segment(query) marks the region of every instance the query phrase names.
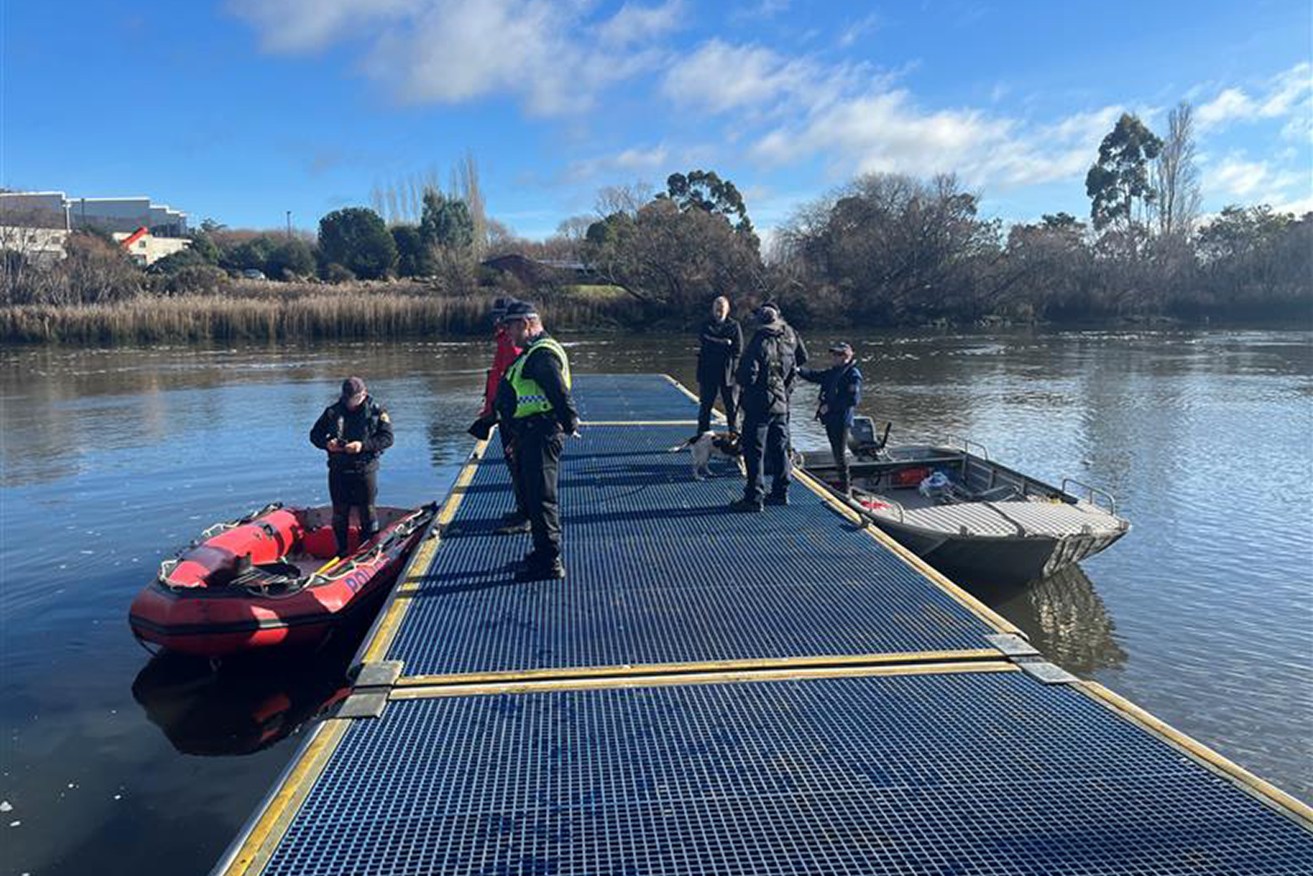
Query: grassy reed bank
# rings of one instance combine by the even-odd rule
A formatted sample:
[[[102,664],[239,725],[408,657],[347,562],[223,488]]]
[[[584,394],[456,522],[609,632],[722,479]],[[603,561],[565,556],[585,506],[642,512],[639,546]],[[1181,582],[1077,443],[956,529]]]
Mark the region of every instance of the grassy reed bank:
[[[484,335],[489,329],[488,316],[493,295],[442,296],[423,286],[399,284],[357,284],[338,286],[255,283],[237,284],[217,295],[142,296],[124,302],[59,306],[47,305],[19,305],[0,308],[0,336],[5,342],[99,344],[134,344],[199,341],[241,341],[359,339]],[[636,323],[642,314],[638,302],[629,299],[560,295],[540,303],[549,326],[576,330],[617,328]]]

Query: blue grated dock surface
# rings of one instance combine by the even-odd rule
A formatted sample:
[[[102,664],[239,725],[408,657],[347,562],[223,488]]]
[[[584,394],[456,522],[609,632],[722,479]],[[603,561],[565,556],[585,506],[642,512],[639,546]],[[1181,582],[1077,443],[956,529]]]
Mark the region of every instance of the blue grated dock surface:
[[[793,491],[794,504],[759,515],[730,514],[726,505],[742,493],[743,479],[729,460],[715,467],[719,476],[699,483],[692,478],[689,455],[668,450],[689,436],[687,426],[592,426],[567,444],[561,472],[565,582],[515,584],[513,564],[531,548],[530,537],[493,535],[499,516],[511,507],[509,478],[496,441],[478,468],[422,580],[417,585],[386,659],[403,661],[406,677],[558,670],[586,671],[607,667],[807,659],[990,649],[985,637],[999,630],[800,487]]]
[[[1252,874],[1313,874],[1313,833],[1073,688],[1043,685],[1018,671],[1006,671],[617,688],[394,701],[380,720],[353,722],[265,868],[267,874],[742,874]]]
[[[582,419],[586,421],[652,421],[697,420],[698,404],[665,376],[650,374],[582,374],[575,377],[573,391]]]
[[[510,507],[509,483],[496,441],[459,495],[460,504],[420,581],[410,581],[371,648],[405,664],[398,686],[357,691],[362,700],[387,703],[379,719],[332,720],[319,726],[218,872],[279,874],[892,874],[1077,874],[1313,874],[1313,813],[1091,684],[1045,684],[997,658],[984,639],[995,623],[832,512],[810,490],[794,488],[794,505],[759,515],[728,515],[722,508],[743,489],[736,467],[723,462],[712,480],[693,482],[687,455],[669,453],[690,427],[636,425],[587,427],[583,440],[568,442],[561,475],[569,578],[561,583],[516,585],[508,564],[528,550],[529,538],[492,536],[495,520]],[[696,414],[692,402],[662,377],[589,375],[577,384],[586,419],[682,421]],[[778,680],[731,678],[714,671],[755,662]],[[873,665],[804,671],[805,662],[839,662],[844,655]],[[645,664],[688,673],[659,680],[636,673]],[[876,670],[874,654],[902,664]],[[558,678],[527,683],[529,669]],[[507,684],[466,684],[482,675]]]

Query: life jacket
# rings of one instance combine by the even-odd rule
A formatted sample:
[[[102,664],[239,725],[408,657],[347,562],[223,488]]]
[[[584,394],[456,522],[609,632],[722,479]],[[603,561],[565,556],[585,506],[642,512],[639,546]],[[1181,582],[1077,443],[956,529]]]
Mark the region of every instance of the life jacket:
[[[552,404],[537,381],[523,375],[524,367],[530,356],[540,349],[557,357],[561,365],[564,383],[567,390],[572,389],[572,378],[567,354],[561,344],[551,337],[543,336],[532,342],[510,366],[507,370],[504,378],[510,385],[516,396],[516,403],[513,418],[518,419],[552,412]]]
[[[744,406],[770,413],[787,413],[792,380],[796,370],[796,337],[786,324],[759,329],[761,370],[755,387],[745,387]]]

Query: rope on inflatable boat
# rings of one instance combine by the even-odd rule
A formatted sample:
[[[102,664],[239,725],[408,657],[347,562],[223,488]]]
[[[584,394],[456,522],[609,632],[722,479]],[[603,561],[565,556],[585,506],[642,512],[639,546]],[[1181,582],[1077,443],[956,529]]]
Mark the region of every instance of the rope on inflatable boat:
[[[346,559],[327,573],[315,573],[294,578],[284,575],[270,575],[259,581],[233,582],[253,595],[276,599],[291,596],[310,586],[321,586],[345,577],[358,568],[373,562],[394,546],[406,540],[436,512],[436,505],[432,503],[424,506],[398,521],[392,528],[387,537],[373,545],[367,553]],[[287,587],[276,593],[269,592],[273,587]]]

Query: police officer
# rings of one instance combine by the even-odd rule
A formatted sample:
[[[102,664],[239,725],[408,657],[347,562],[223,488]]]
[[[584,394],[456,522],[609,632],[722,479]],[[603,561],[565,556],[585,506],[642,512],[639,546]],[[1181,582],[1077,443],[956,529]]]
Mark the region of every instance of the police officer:
[[[393,444],[393,431],[389,416],[385,408],[374,401],[361,377],[351,376],[343,382],[339,400],[325,409],[310,431],[309,438],[313,445],[327,452],[330,497],[332,502],[332,520],[337,556],[345,557],[349,550],[348,538],[350,509],[357,509],[362,544],[377,534],[378,524],[375,507],[379,456]]]
[[[803,379],[821,385],[816,417],[824,426],[838,471],[840,491],[846,494],[850,492],[849,468],[846,452],[855,407],[860,403],[862,375],[856,363],[852,347],[842,341],[829,347],[834,363],[827,369],[800,369],[799,374]]]
[[[737,388],[734,382],[734,373],[738,358],[742,351],[742,332],[738,322],[729,316],[730,305],[727,297],[721,296],[713,300],[710,319],[703,324],[700,335],[700,345],[697,363],[700,408],[698,418],[698,435],[710,429],[711,412],[718,393],[723,400],[728,427],[732,431],[737,430]]]
[[[565,570],[560,558],[561,530],[557,490],[560,458],[565,435],[576,435],[579,418],[571,393],[571,372],[565,348],[547,334],[534,305],[518,301],[510,303],[502,320],[511,339],[523,351],[507,369],[498,388],[496,404],[500,427],[510,433],[534,546],[515,575],[517,581],[565,578]]]
[[[504,373],[522,351],[511,339],[503,321],[508,307],[514,302],[514,298],[499,298],[494,301],[493,314],[494,337],[496,348],[492,367],[488,370],[485,384],[484,405],[479,417],[469,429],[469,433],[480,440],[488,440],[492,426],[498,421],[495,406],[497,391]],[[514,508],[502,516],[501,524],[496,530],[497,534],[511,534],[526,533],[530,531],[530,524],[525,505],[517,467],[514,461],[514,446],[506,429],[500,429],[498,433],[511,480]]]
[[[761,512],[764,504],[786,505],[791,466],[788,456],[789,442],[789,401],[800,357],[805,362],[805,348],[796,332],[782,319],[777,305],[768,302],[757,310],[758,326],[739,363],[736,378],[742,393],[741,402],[744,414],[741,443],[747,476],[744,496],[730,505],[731,510],[743,512]],[[773,475],[772,489],[768,495],[764,494],[763,460]]]

